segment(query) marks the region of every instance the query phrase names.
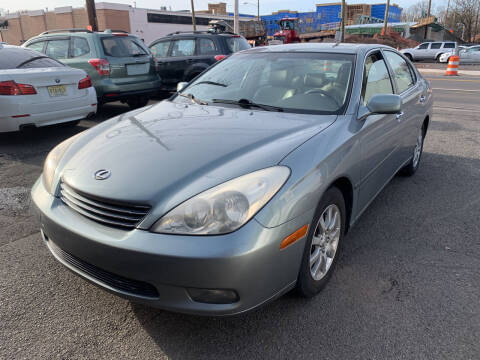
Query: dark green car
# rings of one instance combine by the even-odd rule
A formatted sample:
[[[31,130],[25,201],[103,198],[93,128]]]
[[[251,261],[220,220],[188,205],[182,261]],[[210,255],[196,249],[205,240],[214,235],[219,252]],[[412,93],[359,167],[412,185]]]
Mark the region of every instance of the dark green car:
[[[85,70],[90,77],[96,90],[99,104],[119,100],[127,103],[130,107],[135,108],[146,105],[151,95],[158,91],[161,81],[157,73],[155,60],[150,51],[138,37],[124,32],[106,30],[102,32],[94,32],[84,29],[70,29],[48,31],[28,40],[22,46],[42,52],[49,56],[58,60],[69,66]]]

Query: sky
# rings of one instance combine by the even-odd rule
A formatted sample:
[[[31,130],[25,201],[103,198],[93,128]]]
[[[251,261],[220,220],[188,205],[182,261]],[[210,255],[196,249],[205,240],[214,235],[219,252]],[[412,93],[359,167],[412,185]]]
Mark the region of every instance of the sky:
[[[84,6],[86,0],[0,0],[0,9],[11,11],[26,10],[51,9],[62,6],[70,6],[79,7]],[[311,11],[315,9],[315,4],[320,3],[335,2],[340,0],[328,0],[324,1],[318,0],[296,0],[295,2],[291,0],[260,0],[260,14],[269,14],[273,11],[281,10],[285,9],[303,11]],[[109,0],[112,2],[128,4],[133,6],[135,1],[137,7],[144,8],[158,9],[161,6],[167,6],[167,9],[177,10],[190,9],[190,0],[113,0]],[[245,13],[256,14],[257,10],[257,0],[239,0],[240,13]],[[208,2],[215,3],[221,2],[218,0],[194,0],[195,8],[199,10],[207,9]],[[417,0],[391,0],[391,3],[396,3],[405,9],[419,1]],[[377,3],[386,2],[386,0],[347,0],[347,4],[364,3],[372,4]],[[227,11],[233,11],[234,0],[223,0],[227,5]],[[432,4],[439,4],[446,5],[447,0],[432,0]]]

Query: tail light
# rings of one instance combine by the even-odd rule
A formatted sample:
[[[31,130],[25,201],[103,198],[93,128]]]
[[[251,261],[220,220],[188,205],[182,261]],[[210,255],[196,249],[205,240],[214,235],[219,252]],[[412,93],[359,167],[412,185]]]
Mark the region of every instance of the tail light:
[[[79,81],[78,85],[78,89],[84,89],[92,87],[92,83],[90,78],[87,74],[87,77],[84,78]]]
[[[93,59],[89,60],[89,62],[97,71],[100,75],[105,76],[111,75],[110,74],[111,70],[110,65],[110,63],[105,59]]]
[[[226,58],[228,56],[226,55],[215,55],[214,57],[216,61],[220,61]]]
[[[10,80],[12,81],[4,81],[0,82],[0,95],[33,95],[37,94],[36,90],[35,89],[32,85],[27,84],[23,84],[15,83],[17,82]]]

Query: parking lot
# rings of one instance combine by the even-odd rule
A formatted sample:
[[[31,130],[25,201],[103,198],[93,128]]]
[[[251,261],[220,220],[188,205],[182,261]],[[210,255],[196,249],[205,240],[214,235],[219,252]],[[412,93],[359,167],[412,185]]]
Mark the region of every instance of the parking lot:
[[[128,110],[127,106],[119,103],[107,104],[97,116],[74,127],[55,126],[30,132],[0,135],[0,315],[0,358],[54,358],[223,359],[233,358],[268,359],[286,358],[331,359],[475,359],[480,356],[480,156],[480,78],[447,78],[436,75],[428,75],[434,89],[435,101],[434,117],[430,126],[419,171],[411,178],[397,176],[380,194],[345,239],[337,270],[322,294],[310,300],[302,299],[291,293],[251,313],[231,318],[209,318],[175,314],[133,303],[105,292],[69,272],[51,256],[41,240],[37,222],[29,210],[29,189],[40,174],[46,154],[59,142],[104,120]]]

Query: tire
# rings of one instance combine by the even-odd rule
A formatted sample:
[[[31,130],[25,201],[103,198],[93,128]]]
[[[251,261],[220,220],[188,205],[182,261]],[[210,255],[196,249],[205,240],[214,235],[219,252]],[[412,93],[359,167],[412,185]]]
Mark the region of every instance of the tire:
[[[435,59],[437,63],[440,63],[440,57],[444,54],[440,54],[435,58],[437,59]]]
[[[320,201],[311,224],[310,225],[307,239],[296,286],[297,291],[301,296],[309,298],[314,296],[322,290],[329,280],[337,262],[345,231],[346,213],[344,197],[338,188],[332,187],[325,192]],[[320,219],[322,219],[328,223],[328,215],[329,209],[332,209],[332,214],[338,214],[340,218],[337,222],[333,221],[334,216],[332,215],[330,225],[334,225],[330,232],[332,238],[322,236],[323,230]],[[317,253],[317,248],[319,253],[318,259],[310,266],[311,259],[314,260]],[[318,243],[318,245],[314,245],[314,239]],[[319,269],[315,276],[315,268]],[[330,253],[331,257],[323,255]],[[324,252],[322,250],[326,248],[329,249]],[[335,237],[333,235],[336,230]]]
[[[130,98],[126,101],[128,105],[131,109],[135,109],[143,107],[147,105],[150,99],[149,98],[149,97],[144,96],[146,97],[137,96],[139,97],[134,97]]]
[[[413,61],[413,59],[412,55],[407,53],[407,54],[404,55],[411,61]]]
[[[405,176],[413,176],[418,169],[420,165],[421,156],[423,152],[423,147],[425,135],[425,130],[423,125],[417,137],[417,142],[414,148],[412,158],[406,166],[401,170],[401,174]]]

